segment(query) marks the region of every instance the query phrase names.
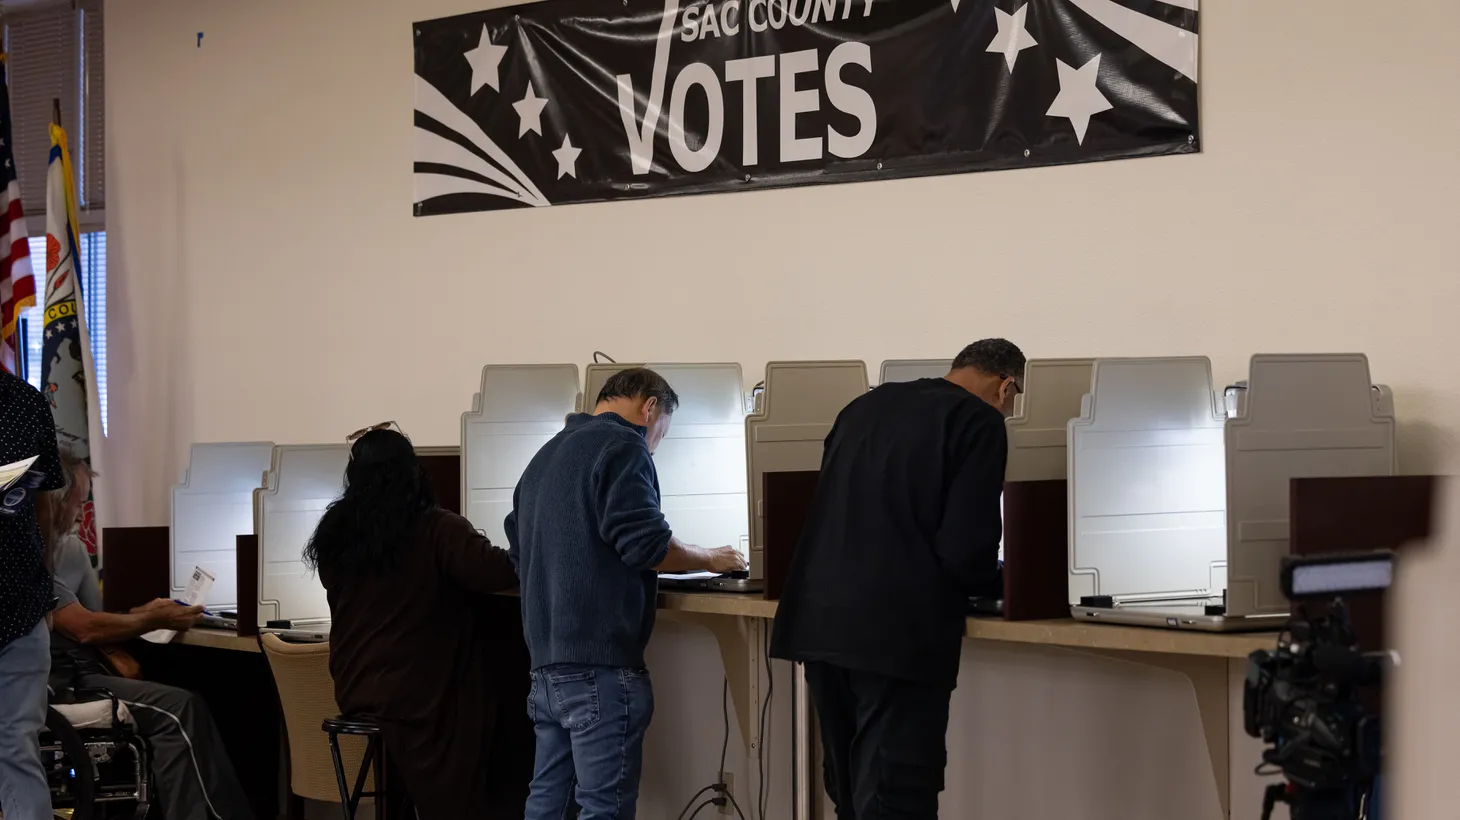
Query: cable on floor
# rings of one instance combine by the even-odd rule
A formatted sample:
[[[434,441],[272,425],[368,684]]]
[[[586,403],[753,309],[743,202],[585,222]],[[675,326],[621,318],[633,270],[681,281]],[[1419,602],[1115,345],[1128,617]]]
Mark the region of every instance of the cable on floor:
[[[760,728],[759,780],[758,809],[760,820],[765,820],[768,797],[768,784],[766,778],[766,762],[770,752],[767,718],[774,694],[774,678],[771,665],[770,642],[768,638],[763,642],[767,685],[767,692],[762,704],[759,724]]]
[[[730,726],[729,715],[729,686],[727,677],[724,681],[722,689],[722,709],[723,727],[722,750],[719,767],[716,773],[716,782],[701,789],[692,796],[678,816],[678,820],[686,820],[686,814],[692,820],[706,807],[711,805],[722,807],[728,804],[733,807],[740,820],[747,820],[723,779],[727,757]],[[696,806],[694,802],[710,791],[715,795]],[[694,806],[692,814],[690,806]]]

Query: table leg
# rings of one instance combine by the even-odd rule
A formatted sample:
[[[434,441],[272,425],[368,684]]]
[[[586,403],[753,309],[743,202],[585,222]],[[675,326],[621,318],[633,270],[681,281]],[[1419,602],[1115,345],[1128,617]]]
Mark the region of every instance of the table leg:
[[[1175,671],[1186,677],[1191,684],[1201,720],[1214,780],[1224,818],[1231,818],[1231,773],[1229,677],[1228,658],[1205,656],[1107,650],[1079,650],[1093,654]]]
[[[677,611],[661,611],[660,618],[702,626],[712,633],[720,650],[738,723],[749,757],[753,760],[759,759],[761,752],[759,717],[762,704],[762,683],[765,672],[765,645],[768,638],[769,623],[763,619]]]

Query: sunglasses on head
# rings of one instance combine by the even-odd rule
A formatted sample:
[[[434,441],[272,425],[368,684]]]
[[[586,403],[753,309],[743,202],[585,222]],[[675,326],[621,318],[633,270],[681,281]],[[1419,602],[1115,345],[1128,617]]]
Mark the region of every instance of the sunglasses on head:
[[[352,444],[362,437],[371,432],[382,430],[393,430],[399,433],[403,432],[395,421],[388,421],[374,425],[362,428],[347,436],[346,441],[347,444]]]

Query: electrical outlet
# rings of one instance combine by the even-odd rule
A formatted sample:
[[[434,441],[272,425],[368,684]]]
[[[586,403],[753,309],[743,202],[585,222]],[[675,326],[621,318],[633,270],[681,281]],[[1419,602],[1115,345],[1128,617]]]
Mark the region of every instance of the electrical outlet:
[[[719,782],[724,784],[727,793],[733,793],[734,789],[734,775],[730,772],[720,772]],[[727,797],[725,805],[719,807],[719,813],[723,815],[729,815],[733,816],[737,813]]]

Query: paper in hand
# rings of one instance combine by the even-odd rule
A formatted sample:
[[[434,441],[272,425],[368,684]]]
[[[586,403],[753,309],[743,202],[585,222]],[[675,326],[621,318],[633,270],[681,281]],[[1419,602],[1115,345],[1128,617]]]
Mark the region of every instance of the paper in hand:
[[[27,508],[30,500],[34,497],[36,490],[43,482],[45,477],[43,473],[30,469],[39,456],[33,456],[26,459],[0,466],[0,516],[13,516]]]
[[[16,484],[27,472],[32,464],[37,460],[39,456],[32,457],[8,464],[0,467],[0,492],[10,489],[12,485]]]
[[[178,600],[191,606],[202,605],[215,580],[214,576],[200,567],[195,567],[184,593]],[[172,641],[177,633],[173,630],[162,629],[146,633],[141,638],[154,643],[167,643]]]

